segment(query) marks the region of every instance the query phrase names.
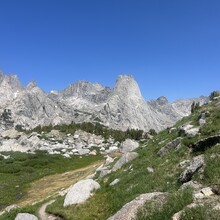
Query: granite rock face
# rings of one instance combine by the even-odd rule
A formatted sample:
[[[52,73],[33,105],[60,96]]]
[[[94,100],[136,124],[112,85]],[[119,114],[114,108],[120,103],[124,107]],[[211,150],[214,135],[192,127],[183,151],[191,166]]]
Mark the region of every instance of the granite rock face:
[[[92,83],[85,81],[80,81],[70,85],[62,91],[53,91],[46,93],[38,87],[34,81],[31,82],[25,87],[21,85],[16,75],[5,75],[0,71],[0,115],[7,109],[11,110],[13,126],[22,126],[25,128],[32,128],[38,125],[53,125],[72,122],[79,123],[85,122],[100,123],[109,127],[122,130],[133,129],[140,129],[146,131],[150,129],[154,129],[158,131],[172,125],[182,117],[189,114],[191,106],[193,100],[179,100],[169,104],[165,97],[159,97],[156,101],[146,102],[141,94],[139,87],[137,83],[132,76],[124,75],[119,76],[113,90],[98,83]],[[8,129],[2,125],[0,120],[0,130]],[[205,98],[198,99],[203,102]]]

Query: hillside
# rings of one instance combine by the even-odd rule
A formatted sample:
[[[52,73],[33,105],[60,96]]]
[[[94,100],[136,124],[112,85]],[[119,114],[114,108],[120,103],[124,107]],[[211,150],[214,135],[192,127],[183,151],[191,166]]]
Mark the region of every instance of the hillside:
[[[188,219],[220,219],[220,171],[219,167],[220,161],[220,102],[218,98],[215,98],[207,104],[193,109],[193,114],[177,122],[174,126],[162,131],[150,139],[142,142],[135,152],[130,152],[132,149],[121,150],[121,156],[118,154],[110,154],[113,160],[108,156],[103,165],[97,169],[95,174],[89,177],[94,179],[99,185],[98,189],[92,193],[93,195],[84,202],[79,204],[63,206],[67,201],[66,195],[55,197],[55,202],[47,207],[48,212],[65,219],[75,220],[76,219],[101,219],[117,220],[138,219],[179,219],[183,220]],[[18,212],[30,212],[37,215],[38,206],[33,206],[33,208],[24,208],[12,211],[10,214],[3,215],[2,219],[13,219]]]

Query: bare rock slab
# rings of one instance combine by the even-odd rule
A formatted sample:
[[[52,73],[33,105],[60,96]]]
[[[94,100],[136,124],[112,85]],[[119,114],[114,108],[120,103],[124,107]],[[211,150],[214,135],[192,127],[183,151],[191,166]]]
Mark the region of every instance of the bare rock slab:
[[[149,201],[157,199],[164,199],[165,197],[165,193],[159,192],[153,192],[155,193],[151,193],[143,194],[137,197],[133,200],[122,207],[122,209],[120,210],[114,215],[107,219],[108,220],[131,220],[135,219],[138,209],[142,207],[147,201]]]
[[[73,185],[68,192],[65,198],[64,203],[64,207],[71,205],[82,203],[86,201],[91,195],[91,192],[100,188],[100,184],[95,181],[91,179],[85,179],[87,180],[82,180]]]

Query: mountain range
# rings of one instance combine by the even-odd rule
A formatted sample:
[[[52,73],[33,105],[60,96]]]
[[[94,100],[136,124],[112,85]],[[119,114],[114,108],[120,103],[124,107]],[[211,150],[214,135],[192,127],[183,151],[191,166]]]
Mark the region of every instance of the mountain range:
[[[37,86],[34,81],[30,82],[27,86],[22,86],[17,76],[10,74],[11,75],[0,73],[0,113],[6,109],[10,109],[14,125],[19,125],[25,128],[33,128],[39,125],[46,125],[67,124],[72,122],[77,123],[88,122],[99,123],[114,129],[126,130],[127,129],[140,129],[146,131],[150,129],[154,129],[158,131],[170,126],[183,117],[191,114],[191,106],[193,101],[203,103],[207,101],[207,98],[202,96],[195,99],[182,99],[169,103],[165,97],[160,97],[156,100],[146,101],[143,97],[136,81],[131,75],[119,75],[113,89],[102,85],[98,83],[93,83],[86,81],[79,81],[70,85],[65,89],[61,91],[53,91],[47,93]]]

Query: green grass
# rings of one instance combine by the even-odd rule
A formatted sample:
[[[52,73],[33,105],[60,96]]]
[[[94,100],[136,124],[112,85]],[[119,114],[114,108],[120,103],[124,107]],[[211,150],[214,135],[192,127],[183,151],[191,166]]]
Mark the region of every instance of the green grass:
[[[95,156],[88,156],[82,157],[78,156],[74,156],[71,158],[65,158],[60,155],[49,155],[44,152],[39,151],[35,154],[27,154],[18,152],[12,153],[7,153],[12,156],[8,159],[4,160],[0,160],[0,210],[7,206],[15,203],[22,199],[25,194],[30,183],[45,176],[58,173],[62,173],[68,171],[84,167],[98,160],[102,159],[102,156],[99,155]]]
[[[190,220],[219,220],[220,218],[220,212],[216,210],[213,210],[213,208],[207,205],[208,206],[199,206],[195,208],[187,208],[183,213],[181,216],[181,220]]]
[[[93,219],[100,220],[106,219],[116,213],[123,205],[132,200],[142,193],[155,192],[155,191],[168,192],[169,196],[166,203],[160,206],[153,202],[145,206],[138,214],[137,219],[159,219],[168,220],[175,214],[192,202],[192,192],[189,190],[183,191],[177,191],[180,187],[180,183],[178,183],[178,179],[184,168],[179,167],[179,163],[184,160],[190,160],[198,154],[190,150],[189,145],[211,134],[215,134],[220,131],[220,125],[219,108],[214,107],[215,103],[211,103],[198,109],[194,114],[184,118],[175,125],[176,128],[184,124],[189,123],[195,126],[199,126],[199,117],[202,111],[209,111],[210,115],[207,119],[207,125],[203,126],[201,134],[194,138],[190,138],[184,137],[182,141],[182,147],[178,150],[172,150],[162,157],[157,157],[157,152],[165,145],[179,136],[178,131],[169,134],[167,130],[162,131],[151,140],[146,141],[138,150],[139,157],[126,165],[121,169],[100,180],[101,188],[85,204],[63,208],[63,202],[64,198],[60,197],[55,203],[48,207],[49,212],[62,216],[68,220],[74,220],[78,219],[87,220]],[[211,154],[219,152],[219,147],[214,147],[204,152],[206,165],[202,180],[199,175],[193,176],[193,179],[207,185],[219,183],[220,175],[220,168],[218,168],[220,163],[219,157],[211,158]],[[119,183],[112,187],[108,185],[116,178],[120,179]],[[147,167],[154,167],[154,173],[147,173]],[[209,130],[212,126],[212,132],[204,132]]]
[[[138,148],[139,157],[126,165],[120,170],[101,180],[101,189],[96,192],[94,196],[89,199],[85,204],[63,208],[63,198],[59,198],[55,203],[48,207],[48,211],[52,213],[57,214],[71,220],[80,219],[84,220],[93,219],[106,219],[116,212],[126,203],[132,200],[139,195],[143,193],[157,191],[174,193],[180,186],[177,180],[181,171],[177,164],[189,155],[185,153],[187,149],[185,146],[178,151],[172,152],[162,157],[158,157],[156,154],[160,148],[173,139],[176,138],[176,134],[168,135],[167,130],[159,134],[154,140],[150,140],[147,145],[143,145],[139,150]],[[108,185],[116,178],[120,178],[120,182],[114,187]],[[153,167],[156,171],[153,173],[147,173],[147,167],[149,166]],[[168,139],[162,146],[158,144],[162,139]]]

